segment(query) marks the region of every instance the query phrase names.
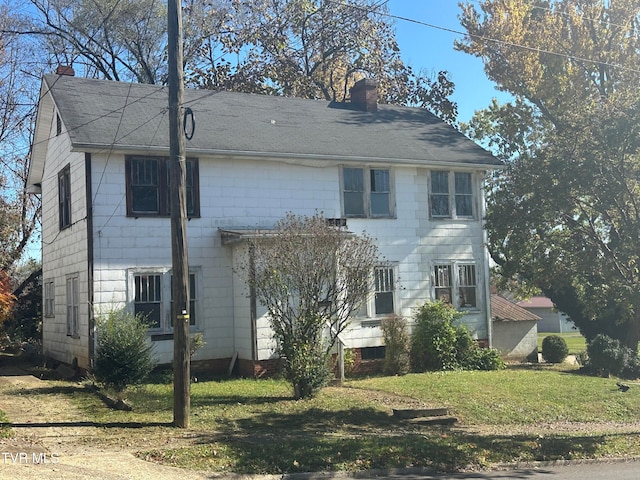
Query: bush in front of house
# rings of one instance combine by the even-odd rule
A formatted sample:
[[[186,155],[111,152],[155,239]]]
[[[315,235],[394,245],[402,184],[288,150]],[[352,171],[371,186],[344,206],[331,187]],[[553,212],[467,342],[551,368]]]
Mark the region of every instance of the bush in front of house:
[[[640,377],[640,359],[636,353],[631,349],[623,344],[618,340],[607,336],[603,334],[599,334],[587,344],[588,361],[586,367],[590,370],[602,376],[614,375],[629,379],[634,379]]]
[[[128,386],[138,384],[144,381],[156,365],[153,355],[153,348],[147,338],[148,325],[144,319],[129,312],[121,309],[110,311],[96,320],[96,347],[94,367],[92,373],[96,381],[106,387],[114,390],[120,400]]]
[[[386,375],[404,375],[408,373],[410,369],[409,347],[410,341],[406,326],[406,322],[403,317],[396,315],[391,315],[381,320],[381,328],[383,335],[385,346],[385,355],[383,367],[383,373]]]
[[[545,361],[551,363],[563,363],[569,352],[567,344],[564,338],[556,335],[549,335],[543,339],[542,346],[542,356]]]
[[[411,366],[414,371],[421,372],[429,370],[451,370],[459,368],[456,351],[457,341],[456,327],[452,323],[461,317],[462,313],[458,312],[451,305],[438,301],[436,302],[427,302],[419,307],[414,317],[415,325],[412,333],[410,354]]]
[[[497,350],[481,348],[473,338],[467,327],[454,325],[454,322],[464,315],[449,304],[438,301],[426,303],[419,308],[414,317],[415,324],[411,340],[411,349],[410,354],[412,370],[419,372],[430,370],[493,370],[504,368],[504,363]]]

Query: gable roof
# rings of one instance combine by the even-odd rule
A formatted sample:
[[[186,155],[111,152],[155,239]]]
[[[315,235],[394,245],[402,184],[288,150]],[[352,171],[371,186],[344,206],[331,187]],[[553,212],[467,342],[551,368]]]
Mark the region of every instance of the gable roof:
[[[491,316],[493,321],[538,321],[542,318],[532,313],[502,297],[496,294],[491,294]]]
[[[553,302],[549,298],[542,296],[534,296],[527,300],[518,302],[517,305],[524,308],[545,308],[549,309],[554,308]]]
[[[360,110],[351,104],[283,97],[206,90],[184,89],[184,106],[193,109],[196,124],[194,137],[185,144],[189,155],[220,155],[280,158],[280,160],[325,165],[331,162],[359,162],[397,164],[419,164],[494,168],[502,164],[499,160],[425,109],[380,104],[376,112]],[[53,106],[58,111],[75,151],[93,151],[146,152],[167,155],[169,150],[168,125],[168,88],[156,85],[138,84],[81,78],[62,75],[45,75],[43,79],[38,117],[42,127],[37,131],[32,150],[32,162],[37,173],[40,162],[44,162]]]

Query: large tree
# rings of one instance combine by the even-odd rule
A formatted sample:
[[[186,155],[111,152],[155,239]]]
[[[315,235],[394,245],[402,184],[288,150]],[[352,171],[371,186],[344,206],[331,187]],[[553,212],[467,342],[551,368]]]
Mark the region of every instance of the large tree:
[[[416,72],[402,61],[393,26],[385,15],[386,8],[381,0],[260,0],[248,2],[217,0],[211,2],[183,1],[185,68],[187,84],[198,87],[341,101],[348,97],[349,88],[362,77],[375,77],[379,82],[380,102],[426,107],[452,124],[457,114],[457,106],[449,99],[454,85],[443,71],[431,75]],[[164,83],[166,79],[166,4],[160,0],[30,0],[37,13],[29,30],[40,37],[52,63],[73,64],[80,75],[145,83]]]
[[[496,82],[499,89],[512,93],[516,100],[501,106],[496,102],[473,118],[465,132],[492,147],[506,161],[506,168],[496,178],[489,193],[488,227],[491,253],[503,278],[526,282],[542,290],[561,310],[565,311],[588,338],[604,332],[636,350],[640,334],[640,141],[640,4],[632,0],[563,0],[557,1],[494,0],[481,2],[478,8],[469,4],[463,6],[462,22],[468,34],[456,47],[483,59],[487,76]]]
[[[29,38],[13,32],[26,28],[23,19],[12,14],[10,6],[0,5],[0,29],[3,33],[0,39],[0,270],[12,276],[14,268],[27,252],[38,225],[40,207],[38,199],[25,192],[29,165],[29,147],[32,123],[35,115],[36,94],[39,81],[26,72],[38,72],[38,67],[33,62],[37,58],[32,43]]]
[[[332,348],[340,335],[348,326],[353,313],[360,309],[371,290],[371,279],[374,267],[379,261],[377,248],[369,236],[351,234],[344,227],[334,226],[319,214],[309,217],[290,214],[275,226],[274,230],[249,241],[249,258],[238,265],[238,269],[252,288],[258,301],[266,307],[279,352],[284,361],[285,376],[292,383],[295,398],[312,397],[326,381],[329,374],[328,363]]]

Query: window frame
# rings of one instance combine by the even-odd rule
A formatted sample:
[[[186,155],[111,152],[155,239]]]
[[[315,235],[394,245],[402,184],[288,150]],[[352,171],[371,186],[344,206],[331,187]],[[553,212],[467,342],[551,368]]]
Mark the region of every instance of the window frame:
[[[379,317],[389,315],[396,313],[396,270],[395,266],[385,265],[374,266],[373,313],[372,317]],[[389,293],[391,298],[391,311],[387,312],[388,311],[379,312],[379,297],[381,295],[389,296]]]
[[[170,161],[168,157],[139,155],[126,155],[125,161],[126,205],[126,213],[128,217],[170,217]],[[187,190],[186,194],[188,218],[200,218],[199,162],[199,158],[189,157],[186,160]],[[134,176],[136,172],[134,166],[136,161],[151,161],[156,163],[156,184],[150,184],[134,183]],[[135,197],[134,192],[136,188],[156,189],[156,208],[152,210],[134,210]]]
[[[66,335],[75,338],[79,338],[79,288],[78,284],[79,274],[73,274],[66,277]]]
[[[160,298],[158,302],[159,306],[159,325],[149,327],[149,335],[166,334],[173,334],[172,316],[171,311],[173,302],[172,295],[172,269],[145,268],[135,268],[128,271],[129,286],[128,290],[128,297],[130,308],[135,315],[136,311],[136,296],[137,282],[136,277],[141,276],[152,276],[159,277],[159,292]],[[203,298],[201,289],[202,281],[201,269],[198,267],[193,267],[189,269],[190,286],[190,332],[202,332],[201,311],[200,299]],[[193,284],[190,283],[193,277]]]
[[[384,219],[395,218],[395,178],[394,171],[391,167],[385,166],[360,166],[342,165],[340,171],[341,212],[345,218],[359,218]],[[347,190],[347,186],[345,170],[361,171],[362,184],[361,189]],[[346,194],[361,194],[362,213],[348,213],[345,198]],[[374,197],[386,195],[388,199],[388,212],[382,213],[374,213],[374,210],[379,202],[374,201]],[[375,178],[376,172],[387,172],[387,179],[381,182],[382,190],[377,190]]]
[[[369,319],[377,322],[386,316],[392,315],[398,312],[398,296],[397,294],[399,282],[398,271],[398,263],[386,263],[384,264],[376,265],[371,272],[371,277],[370,282],[371,288],[369,293],[361,308],[357,311],[353,313],[353,317],[365,321]],[[392,272],[392,291],[377,291],[378,283],[377,285],[376,271],[384,269]],[[376,297],[378,293],[392,293],[392,302],[393,308],[392,312],[386,313],[377,313]]]
[[[434,301],[441,300],[452,305],[456,309],[467,311],[477,311],[481,309],[481,299],[478,294],[478,289],[480,285],[478,262],[470,260],[461,260],[459,261],[442,261],[434,262],[431,268],[431,283],[432,297]],[[473,289],[474,305],[463,305],[462,298],[469,298],[469,295],[462,295],[463,289]],[[464,278],[472,278],[475,283],[469,284],[461,278],[461,270],[472,270],[472,277],[466,276]],[[450,300],[446,302],[446,296],[438,294],[442,290],[449,290],[449,295]],[[449,285],[441,284],[440,279],[448,276]],[[447,274],[443,276],[438,274],[438,270],[443,270],[446,269]]]
[[[449,170],[430,170],[429,174],[428,189],[429,215],[431,219],[451,219],[472,220],[476,218],[477,211],[476,198],[475,176],[473,172]],[[434,183],[437,174],[439,175],[446,174],[447,179],[446,184],[446,191],[436,191]],[[436,201],[434,197],[444,197],[448,198],[446,202],[447,210],[446,214],[435,212],[435,207],[443,204],[442,201]],[[471,214],[462,213],[458,213],[464,199],[464,204],[468,204],[471,210]],[[459,181],[462,175],[467,176],[468,182]],[[465,184],[469,186],[470,191],[461,189]]]
[[[59,225],[59,229],[63,230],[70,227],[72,222],[71,195],[71,191],[70,164],[68,164],[58,172],[58,203]]]
[[[48,280],[43,283],[43,310],[44,310],[43,314],[45,318],[50,318],[55,317],[55,285],[54,280]]]

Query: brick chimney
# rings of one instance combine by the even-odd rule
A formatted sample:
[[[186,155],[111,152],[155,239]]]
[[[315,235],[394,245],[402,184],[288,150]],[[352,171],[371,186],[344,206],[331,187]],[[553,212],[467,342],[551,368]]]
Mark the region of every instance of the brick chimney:
[[[75,76],[75,72],[71,66],[63,65],[58,65],[55,72],[57,75],[74,76]]]
[[[378,82],[373,79],[365,78],[355,83],[353,87],[350,90],[352,104],[368,112],[377,112],[377,105],[378,95],[377,90]]]

